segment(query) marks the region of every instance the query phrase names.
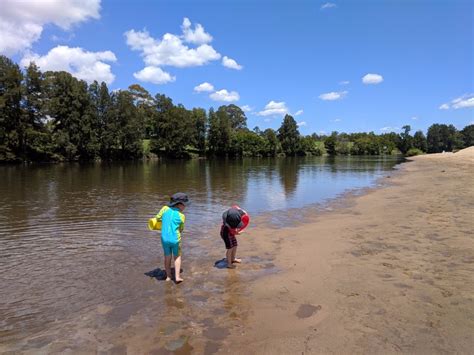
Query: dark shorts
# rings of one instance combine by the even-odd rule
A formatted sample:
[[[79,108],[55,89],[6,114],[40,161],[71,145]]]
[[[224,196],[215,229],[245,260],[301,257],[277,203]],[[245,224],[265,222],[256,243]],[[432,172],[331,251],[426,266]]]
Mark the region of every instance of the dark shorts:
[[[238,245],[236,237],[233,234],[229,233],[229,227],[222,225],[220,233],[220,235],[223,240],[225,244],[226,249],[230,249],[237,246]]]

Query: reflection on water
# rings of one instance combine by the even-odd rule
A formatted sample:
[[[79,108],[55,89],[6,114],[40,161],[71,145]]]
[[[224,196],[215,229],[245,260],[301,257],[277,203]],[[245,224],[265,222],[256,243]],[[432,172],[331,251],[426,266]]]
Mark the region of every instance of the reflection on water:
[[[158,314],[165,308],[176,308],[194,306],[227,310],[242,295],[240,275],[205,285],[208,272],[214,272],[212,264],[222,253],[218,232],[221,213],[229,204],[238,203],[255,216],[323,202],[348,190],[369,186],[399,161],[392,157],[343,157],[339,158],[307,157],[303,158],[269,159],[165,161],[161,162],[101,164],[68,164],[0,167],[0,337],[7,343],[22,343],[20,350],[32,347],[26,340],[33,335],[81,316],[103,304],[115,308],[110,313],[112,328],[126,320],[143,305],[143,298],[156,292],[164,292],[160,301],[150,301]],[[184,243],[186,274],[196,282],[194,294],[175,295],[176,290],[151,282],[143,273],[161,265],[161,248],[158,239],[146,230],[146,221],[178,190],[189,194],[193,204],[186,210],[187,219]],[[216,298],[214,302],[200,303],[202,290],[217,293],[229,292],[234,295]]]

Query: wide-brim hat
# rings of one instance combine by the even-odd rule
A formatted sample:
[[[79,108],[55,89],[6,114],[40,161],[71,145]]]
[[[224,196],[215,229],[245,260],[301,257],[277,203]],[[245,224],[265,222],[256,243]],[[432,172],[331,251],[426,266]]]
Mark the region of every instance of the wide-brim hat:
[[[187,194],[180,192],[173,194],[170,199],[170,201],[168,205],[169,207],[173,207],[180,203],[186,206],[188,206],[190,202],[188,197]]]
[[[240,210],[236,208],[231,208],[229,209],[223,213],[223,219],[226,224],[232,228],[236,229],[237,228],[242,228],[244,225],[241,214]]]

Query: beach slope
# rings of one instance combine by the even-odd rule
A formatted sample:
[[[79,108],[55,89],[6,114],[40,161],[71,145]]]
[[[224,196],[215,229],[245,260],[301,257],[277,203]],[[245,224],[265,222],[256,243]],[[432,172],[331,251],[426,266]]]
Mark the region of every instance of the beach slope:
[[[246,354],[309,353],[471,353],[474,348],[474,211],[474,146],[457,153],[435,154],[416,157],[410,162],[401,165],[400,169],[384,179],[383,187],[371,190],[364,195],[350,197],[345,200],[345,205],[312,217],[308,223],[278,230],[258,228],[252,231],[256,245],[242,247],[275,253],[274,262],[281,272],[257,281],[252,287],[251,314],[245,332],[234,336],[232,351]]]

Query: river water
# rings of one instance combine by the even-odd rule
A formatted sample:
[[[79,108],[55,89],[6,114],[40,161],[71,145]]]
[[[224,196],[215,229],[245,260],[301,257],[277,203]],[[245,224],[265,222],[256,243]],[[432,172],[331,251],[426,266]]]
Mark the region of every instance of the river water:
[[[213,268],[215,259],[223,256],[223,244],[218,235],[222,211],[235,202],[248,211],[254,220],[277,228],[293,222],[302,207],[322,205],[348,191],[372,186],[401,160],[396,157],[304,157],[273,159],[162,161],[127,163],[62,164],[23,166],[0,166],[0,351],[15,350],[25,352],[101,351],[115,353],[126,352],[130,326],[135,330],[144,325],[155,330],[143,335],[134,333],[146,350],[156,344],[158,349],[169,351],[190,349],[188,333],[197,329],[207,337],[207,352],[212,353],[226,337],[226,328],[218,326],[218,317],[233,317],[236,307],[241,308],[245,298],[244,280],[271,272],[271,255],[253,257],[249,260],[253,265],[246,274],[230,276]],[[147,230],[147,222],[168,200],[170,195],[178,191],[186,192],[193,203],[186,209],[186,227],[183,237],[183,276],[188,278],[183,285],[167,285],[143,274],[162,266],[162,251],[156,233]],[[222,295],[233,293],[232,301]]]

